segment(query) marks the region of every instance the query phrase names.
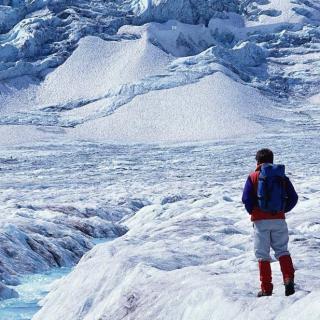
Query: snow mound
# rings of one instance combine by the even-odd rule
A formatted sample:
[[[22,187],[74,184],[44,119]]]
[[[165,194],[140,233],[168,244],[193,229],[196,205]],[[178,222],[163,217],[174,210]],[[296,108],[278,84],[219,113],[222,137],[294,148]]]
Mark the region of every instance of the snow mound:
[[[134,41],[105,41],[96,37],[85,37],[79,42],[79,46],[67,61],[59,68],[49,75],[38,90],[38,105],[60,104],[70,100],[78,100],[82,99],[102,96],[112,89],[124,84],[134,82],[145,77],[161,73],[166,68],[171,59],[162,51],[148,42],[146,38],[142,38]]]
[[[4,1],[1,6],[0,33],[0,79],[6,84],[9,79],[24,76],[30,76],[30,83],[43,78],[68,58],[76,48],[83,37],[92,35],[108,40],[133,39],[129,34],[115,35],[120,27],[126,25],[140,25],[150,22],[165,22],[173,19],[185,23],[210,25],[210,20],[215,20],[220,25],[215,29],[210,28],[210,37],[208,32],[200,45],[195,35],[189,37],[182,33],[177,39],[184,49],[184,54],[190,55],[214,43],[213,39],[225,47],[237,45],[244,40],[249,40],[280,54],[278,49],[286,47],[285,54],[294,51],[292,47],[303,47],[305,43],[313,43],[311,47],[306,46],[303,51],[308,52],[315,49],[319,40],[319,34],[315,30],[319,24],[319,8],[316,1],[258,1],[247,1],[241,2],[234,0],[214,0],[210,1],[194,0],[169,0],[95,1],[89,5],[86,1],[51,1],[38,0],[34,1]],[[293,85],[293,81],[283,79],[277,86]],[[296,85],[301,81],[297,74]],[[305,72],[310,74],[310,68],[305,68]],[[292,76],[292,72],[288,72],[287,77]],[[266,80],[263,74],[260,80]],[[280,82],[279,78],[271,82]],[[238,21],[238,28],[233,24]],[[9,87],[14,83],[9,81]],[[190,45],[189,51],[185,49]]]
[[[136,40],[124,40],[117,42],[105,41],[96,37],[86,37],[81,40],[78,47],[67,61],[48,76],[42,84],[27,89],[14,99],[7,100],[6,113],[0,121],[14,130],[20,125],[37,125],[44,128],[40,134],[33,133],[35,137],[51,137],[53,131],[44,127],[76,127],[80,125],[88,129],[60,130],[67,137],[90,138],[86,133],[91,132],[91,137],[96,138],[102,133],[102,139],[110,141],[142,141],[146,142],[165,141],[180,141],[218,138],[257,131],[258,125],[254,123],[252,115],[262,114],[271,114],[264,106],[272,104],[254,89],[244,85],[241,78],[248,79],[247,70],[257,70],[264,67],[266,57],[265,50],[250,42],[243,42],[239,45],[227,48],[217,45],[194,56],[174,60],[172,55],[181,55],[187,46],[181,49],[177,34],[182,34],[192,42],[192,38],[203,28],[198,26],[191,26],[171,21],[165,24],[151,23],[142,27],[126,27],[120,29],[119,36],[131,33]],[[210,29],[205,27],[199,45],[195,46],[196,53],[210,45]],[[252,121],[245,131],[236,119],[239,115],[243,119],[250,117]],[[228,76],[216,75],[221,80],[204,80],[197,84],[200,80],[218,71],[225,73]],[[191,100],[183,98],[189,89],[192,90]],[[9,114],[10,105],[18,111],[20,105],[21,111]],[[140,108],[136,115],[133,106],[138,104]],[[123,131],[123,123],[128,123],[127,132]],[[158,109],[154,101],[162,101]],[[247,95],[251,97],[249,103],[245,102]],[[229,91],[233,99],[228,102]],[[175,95],[181,96],[180,100],[175,99]],[[165,98],[159,93],[164,90]],[[252,112],[254,103],[256,114]],[[229,112],[229,119],[224,115]],[[112,116],[118,109],[118,113]]]
[[[255,89],[240,84],[219,72],[193,84],[159,91],[153,91],[144,95],[140,95],[111,115],[101,119],[90,121],[73,129],[70,133],[73,137],[113,142],[160,142],[169,141],[173,142],[218,139],[257,132],[263,128],[251,119],[259,115],[272,116],[271,102],[265,98]]]
[[[4,121],[6,127],[0,127],[2,143],[15,142],[27,142],[33,139],[38,140],[50,138],[56,133],[63,134],[64,130],[58,126],[46,129],[46,125],[57,125],[59,120],[58,113],[78,104],[84,108],[76,108],[77,118],[83,120],[90,116],[95,117],[95,110],[85,106],[92,100],[99,100],[111,90],[116,90],[126,83],[136,82],[145,77],[160,74],[166,69],[172,58],[153,45],[144,36],[134,41],[105,41],[96,37],[86,37],[80,41],[79,46],[67,61],[48,76],[44,82],[13,93],[2,100],[1,112],[3,116],[14,120]],[[33,125],[41,122],[44,126],[38,130]],[[45,109],[45,111],[39,113],[39,109]],[[52,110],[52,119],[49,115]]]

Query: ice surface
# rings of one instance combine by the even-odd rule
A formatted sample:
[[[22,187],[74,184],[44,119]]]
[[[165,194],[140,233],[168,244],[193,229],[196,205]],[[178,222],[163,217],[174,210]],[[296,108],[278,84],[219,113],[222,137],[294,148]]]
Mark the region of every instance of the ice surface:
[[[80,39],[84,36],[101,34],[101,37],[110,39],[120,26],[127,22],[125,16],[130,8],[124,11],[120,2],[106,1],[99,1],[89,4],[85,1],[65,1],[61,0],[55,1],[46,0],[26,1],[13,1],[7,6],[1,6],[0,12],[1,16],[0,33],[0,57],[2,64],[0,70],[0,79],[4,80],[25,75],[33,77],[42,78],[51,70],[64,62],[70,55],[76,47]]]
[[[3,312],[11,312],[20,317],[19,306],[35,312],[35,300],[30,306],[20,289],[37,290],[31,274],[51,272],[52,268],[73,266],[85,255],[71,275],[56,284],[35,319],[186,319],[282,319],[299,315],[299,319],[319,319],[319,309],[316,303],[319,295],[319,221],[318,216],[319,174],[317,153],[320,117],[319,108],[319,4],[315,1],[202,1],[198,0],[116,1],[0,1],[0,173],[1,298],[9,298],[17,290],[21,297],[3,302]],[[278,156],[277,161],[285,163],[300,195],[299,205],[288,218],[294,262],[297,269],[297,294],[285,299],[278,264],[273,262],[275,295],[263,301],[254,298],[259,282],[252,252],[251,226],[239,200],[244,180],[250,170],[256,148],[271,147]],[[97,242],[97,238],[116,239],[91,249]],[[24,273],[32,277],[24,283]],[[309,311],[301,314],[302,305]]]
[[[164,22],[170,19],[177,19],[183,22],[191,23],[208,22],[217,12],[232,11],[240,11],[237,1],[218,0],[207,2],[197,0],[187,1],[183,0],[165,1],[96,1],[89,4],[85,1],[62,1],[38,0],[36,1],[14,1],[10,3],[4,2],[5,6],[0,4],[0,60],[2,64],[0,70],[0,79],[4,80],[25,75],[42,78],[52,69],[63,63],[70,55],[77,46],[80,39],[87,35],[97,35],[105,39],[112,39],[120,26],[127,24],[141,24],[152,21]]]
[[[94,182],[94,174],[87,179],[86,175],[82,175],[82,171],[87,166],[91,167],[89,158],[94,157],[93,150],[82,153],[81,148],[77,151],[77,145],[75,145],[68,157],[63,151],[65,147],[61,146],[61,154],[54,146],[51,152],[46,147],[32,150],[27,146],[20,148],[6,146],[1,149],[0,161],[2,178],[0,183],[2,212],[0,219],[0,236],[2,245],[0,249],[1,261],[1,280],[4,285],[15,285],[19,283],[19,275],[46,271],[53,267],[69,267],[78,262],[81,256],[93,246],[93,238],[113,238],[124,234],[128,230],[119,224],[122,217],[131,214],[144,203],[134,199],[123,202],[123,206],[110,202],[107,206],[104,200],[106,187],[110,184],[109,176],[105,182],[105,189],[101,191],[101,203],[89,200],[83,193],[86,188],[89,195],[97,186],[103,184],[98,174]],[[72,172],[75,168],[74,154],[78,153],[82,159],[72,178]],[[102,162],[100,162],[101,169],[105,172],[106,168],[102,167]],[[68,177],[69,183],[64,184],[66,177]],[[57,174],[51,175],[55,170]],[[112,165],[109,170],[114,170]]]
[[[6,286],[1,283],[0,286],[0,299],[10,299],[18,297],[18,295],[17,291],[11,288],[6,287]]]
[[[49,292],[51,287],[56,280],[64,276],[72,270],[69,268],[61,268],[57,269],[54,269],[49,272],[41,274],[37,274],[25,276],[21,279],[21,284],[20,284],[14,288],[19,292],[19,297],[3,301],[0,301],[0,318],[7,320],[22,320],[31,319],[32,317],[40,308],[38,301],[42,298]]]
[[[153,21],[160,22],[164,22],[170,19],[178,20],[187,23],[204,23],[209,21],[211,17],[220,12],[239,11],[239,3],[234,0],[221,0],[205,1],[193,0],[189,1],[183,0],[140,0],[136,1],[132,1],[132,8],[136,15],[134,22],[139,24]]]
[[[285,319],[288,311],[294,319],[318,319],[320,311],[316,301],[320,287],[319,260],[317,253],[320,245],[316,235],[319,230],[317,198],[319,194],[317,156],[312,150],[319,147],[316,132],[307,134],[295,133],[233,140],[225,140],[223,144],[215,143],[166,147],[131,147],[135,160],[129,168],[143,179],[132,178],[132,184],[126,184],[127,192],[142,190],[149,203],[124,222],[130,230],[124,236],[106,244],[99,245],[85,255],[72,273],[53,290],[44,301],[44,306],[33,319],[60,319],[62,315],[66,319],[121,319],[125,317],[137,319],[254,319],[258,317],[265,319]],[[280,269],[277,262],[272,263],[275,292],[273,296],[264,300],[255,298],[259,284],[258,272],[252,249],[252,226],[240,200],[241,190],[253,159],[256,149],[261,146],[272,146],[276,154],[276,162],[286,163],[288,174],[295,185],[300,196],[300,201],[297,207],[287,218],[290,230],[290,248],[296,269],[297,294],[285,298]],[[302,305],[308,308],[307,318],[301,313],[299,318],[295,318],[293,314]],[[136,165],[142,162],[140,170],[135,172]],[[307,153],[309,158],[300,159]]]

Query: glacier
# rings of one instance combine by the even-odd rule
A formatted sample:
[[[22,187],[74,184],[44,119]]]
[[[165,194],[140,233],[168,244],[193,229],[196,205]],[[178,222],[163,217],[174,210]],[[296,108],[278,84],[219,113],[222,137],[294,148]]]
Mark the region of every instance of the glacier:
[[[145,182],[133,177],[132,186],[136,193],[139,185],[150,203],[139,210],[133,216],[125,218],[124,223],[129,230],[125,235],[110,242],[96,246],[84,256],[71,274],[62,280],[43,301],[43,307],[34,319],[136,319],[253,319],[259,316],[263,319],[287,319],[287,314],[296,312],[296,303],[303,304],[310,318],[317,319],[319,314],[318,304],[313,303],[319,293],[319,259],[316,253],[319,248],[319,240],[317,235],[319,230],[317,198],[319,187],[317,177],[318,169],[313,166],[318,156],[310,151],[319,144],[306,143],[305,132],[294,135],[295,143],[299,145],[300,153],[292,146],[293,133],[283,135],[276,143],[273,136],[255,138],[254,143],[249,139],[228,140],[223,143],[154,147],[142,157],[135,149],[135,162],[143,167],[137,172]],[[255,144],[264,145],[271,142],[280,157],[279,161],[289,158],[288,173],[295,183],[301,198],[299,205],[287,218],[290,227],[291,249],[297,271],[297,294],[290,298],[284,296],[280,269],[276,261],[272,265],[274,272],[275,294],[266,301],[257,300],[255,291],[258,286],[258,272],[252,250],[251,236],[252,226],[243,210],[239,197],[243,183],[243,177],[249,169],[249,163],[255,151]],[[306,182],[305,165],[310,166],[315,178]],[[235,153],[239,156],[230,168],[229,156]],[[309,156],[303,163],[298,159],[306,152]],[[303,314],[293,319],[306,319]],[[145,170],[151,171],[146,175]]]
[[[315,0],[231,0],[120,0],[112,1],[34,0],[0,0],[0,205],[2,209],[0,219],[0,318],[9,319],[169,319],[320,319],[320,310],[317,304],[320,292],[318,220],[319,175],[317,151],[320,122],[319,102],[320,4]],[[265,302],[255,299],[258,277],[251,244],[251,225],[239,199],[244,180],[253,166],[254,152],[261,146],[270,146],[277,154],[277,161],[285,163],[300,196],[299,206],[288,216],[291,250],[297,272],[297,293],[288,299],[283,296],[279,266],[273,262],[275,294]],[[39,288],[37,281],[50,282],[49,289]],[[23,306],[29,311],[24,315],[18,310]]]

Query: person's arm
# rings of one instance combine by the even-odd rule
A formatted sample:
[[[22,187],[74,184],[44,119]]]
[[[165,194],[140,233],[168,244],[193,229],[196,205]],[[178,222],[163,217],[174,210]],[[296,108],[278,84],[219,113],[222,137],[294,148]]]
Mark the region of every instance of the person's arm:
[[[296,205],[298,201],[298,196],[289,178],[288,177],[286,182],[286,186],[287,198],[288,196],[287,202],[285,208],[285,212],[288,212],[292,210]]]
[[[255,204],[254,189],[254,187],[251,179],[250,176],[249,176],[245,184],[242,197],[242,202],[243,202],[248,213],[251,214]]]

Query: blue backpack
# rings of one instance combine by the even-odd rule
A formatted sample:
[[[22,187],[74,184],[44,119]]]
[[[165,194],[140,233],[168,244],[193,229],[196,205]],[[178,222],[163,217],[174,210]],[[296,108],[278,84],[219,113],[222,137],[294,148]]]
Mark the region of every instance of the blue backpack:
[[[267,163],[262,165],[258,180],[258,186],[257,190],[258,204],[259,208],[263,211],[275,214],[279,212],[283,212],[285,208],[287,197],[286,190],[286,186],[285,165],[275,165]]]

